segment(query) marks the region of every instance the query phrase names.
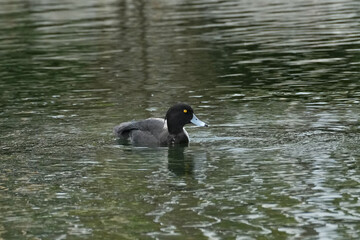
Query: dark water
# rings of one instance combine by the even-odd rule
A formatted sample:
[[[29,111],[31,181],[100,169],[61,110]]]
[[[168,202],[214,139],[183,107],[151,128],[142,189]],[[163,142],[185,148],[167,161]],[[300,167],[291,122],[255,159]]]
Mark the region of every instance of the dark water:
[[[360,239],[360,152],[359,148],[360,46],[360,2],[355,0],[237,1],[140,1],[90,0],[68,1],[19,1],[1,0],[0,17],[0,143],[0,239],[296,239]],[[210,124],[210,128],[187,127],[192,141],[188,148],[138,148],[118,144],[112,134],[112,127],[123,121],[151,117],[163,117],[168,107],[179,100],[191,104],[200,119]]]

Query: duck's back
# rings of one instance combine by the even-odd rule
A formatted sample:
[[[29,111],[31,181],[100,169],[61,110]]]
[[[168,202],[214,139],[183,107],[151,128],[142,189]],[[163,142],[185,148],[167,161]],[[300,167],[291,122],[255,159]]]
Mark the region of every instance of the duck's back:
[[[161,145],[162,139],[167,137],[167,127],[165,123],[164,119],[156,118],[150,118],[144,120],[138,121],[126,122],[122,123],[114,128],[114,132],[117,137],[122,140],[129,140],[132,144],[144,146],[149,145]]]

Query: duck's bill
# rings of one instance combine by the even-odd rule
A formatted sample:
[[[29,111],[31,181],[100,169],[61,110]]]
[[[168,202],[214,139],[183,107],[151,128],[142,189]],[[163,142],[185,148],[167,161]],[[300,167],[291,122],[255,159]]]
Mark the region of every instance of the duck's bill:
[[[204,127],[208,127],[208,125],[200,120],[194,115],[196,114],[193,114],[193,118],[189,121],[192,123],[198,126]]]

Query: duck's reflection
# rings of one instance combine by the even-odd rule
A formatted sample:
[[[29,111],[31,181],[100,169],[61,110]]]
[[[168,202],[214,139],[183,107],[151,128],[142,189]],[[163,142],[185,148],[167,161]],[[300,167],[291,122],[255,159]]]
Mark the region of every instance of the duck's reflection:
[[[168,168],[169,170],[177,175],[183,175],[192,174],[193,170],[193,163],[191,158],[190,160],[188,155],[185,159],[185,157],[184,150],[185,152],[185,147],[177,146],[173,146],[175,147],[169,147],[168,152]]]
[[[168,154],[168,167],[170,171],[179,176],[194,174],[194,168],[196,164],[194,157],[194,155],[188,152],[185,152],[186,147],[181,147],[177,146],[175,147],[169,147]]]

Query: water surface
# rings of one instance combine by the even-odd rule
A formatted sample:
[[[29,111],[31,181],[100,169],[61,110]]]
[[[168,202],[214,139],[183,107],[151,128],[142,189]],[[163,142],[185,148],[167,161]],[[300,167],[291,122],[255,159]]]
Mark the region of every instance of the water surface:
[[[0,12],[0,133],[0,238],[9,239],[358,239],[360,234],[359,170],[360,24],[360,2],[351,0],[291,1],[141,1],[64,1],[57,3],[50,1],[2,1]],[[121,121],[164,116],[169,106],[178,101],[187,102],[193,107],[197,116],[212,126],[208,128],[186,127],[192,139],[188,148],[140,148],[118,144],[112,133],[112,128]]]

